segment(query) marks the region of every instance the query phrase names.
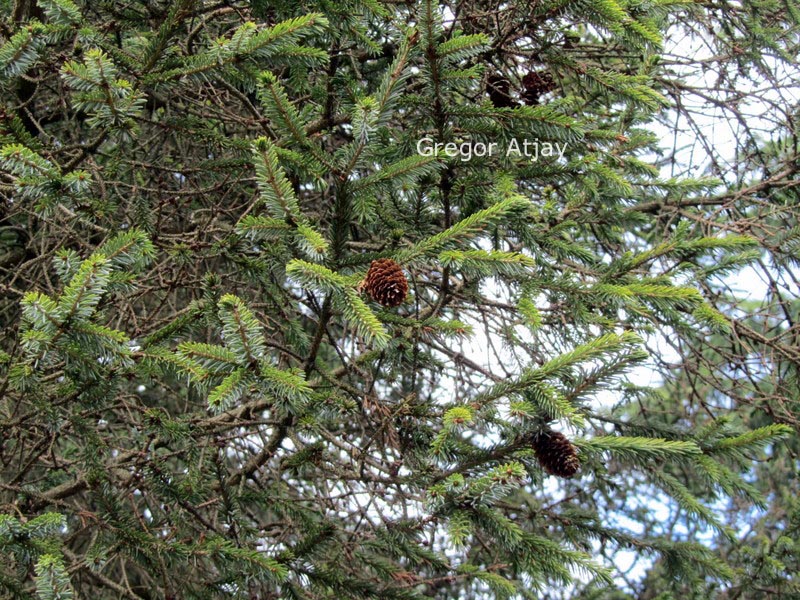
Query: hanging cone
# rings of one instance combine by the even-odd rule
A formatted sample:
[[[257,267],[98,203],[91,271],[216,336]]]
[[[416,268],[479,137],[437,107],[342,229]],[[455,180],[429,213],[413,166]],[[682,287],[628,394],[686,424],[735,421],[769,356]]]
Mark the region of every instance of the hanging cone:
[[[543,469],[549,474],[564,478],[570,478],[576,474],[580,465],[576,448],[563,433],[553,431],[541,432],[534,438],[533,447],[536,456]]]
[[[400,265],[391,259],[383,258],[372,261],[365,278],[361,283],[359,288],[367,291],[372,299],[387,307],[394,307],[403,303],[408,291],[408,283]]]
[[[556,87],[555,81],[551,73],[546,70],[541,71],[532,71],[528,73],[523,77],[522,82],[524,89],[521,95],[524,102],[529,105],[533,105],[538,104],[540,96],[553,91]]]
[[[508,80],[501,75],[496,74],[490,76],[487,80],[487,85],[486,90],[493,105],[498,108],[510,108],[518,105],[510,96],[510,84]]]

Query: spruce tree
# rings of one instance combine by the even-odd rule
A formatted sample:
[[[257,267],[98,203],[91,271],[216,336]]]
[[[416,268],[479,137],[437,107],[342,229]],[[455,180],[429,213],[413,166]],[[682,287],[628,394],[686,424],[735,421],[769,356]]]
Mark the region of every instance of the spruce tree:
[[[797,596],[798,307],[797,44],[800,9],[795,2],[690,3],[670,0],[271,1],[135,0],[123,3],[70,0],[0,0],[0,195],[0,596],[19,599],[428,598],[791,598]],[[737,126],[733,153],[716,148],[703,123]],[[735,286],[742,282],[760,295],[756,301]],[[687,135],[699,151],[682,151]]]

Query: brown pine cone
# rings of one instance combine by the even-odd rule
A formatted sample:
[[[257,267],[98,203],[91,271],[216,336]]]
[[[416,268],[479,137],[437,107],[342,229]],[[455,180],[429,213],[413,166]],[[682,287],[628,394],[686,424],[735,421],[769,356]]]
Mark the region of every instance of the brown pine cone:
[[[408,292],[408,283],[401,266],[389,257],[373,260],[364,280],[360,284],[360,289],[365,289],[372,299],[387,307],[394,307],[403,303]]]
[[[552,91],[557,87],[555,81],[551,73],[546,70],[542,71],[532,71],[528,73],[523,77],[522,82],[524,89],[521,95],[524,102],[529,105],[537,105],[541,96]]]
[[[487,82],[487,92],[493,105],[498,108],[512,108],[518,105],[510,96],[510,84],[508,80],[501,75],[495,74],[488,77]]]
[[[562,433],[554,431],[547,431],[539,434],[534,438],[533,449],[537,459],[544,470],[549,474],[564,478],[571,478],[577,473],[580,463],[577,454],[577,448]]]

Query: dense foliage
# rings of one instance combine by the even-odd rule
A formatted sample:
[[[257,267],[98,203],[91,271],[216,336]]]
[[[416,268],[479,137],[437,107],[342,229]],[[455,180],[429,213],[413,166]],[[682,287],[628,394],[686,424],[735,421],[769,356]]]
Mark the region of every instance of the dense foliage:
[[[798,598],[800,354],[797,64],[800,6],[789,1],[565,0],[275,0],[0,0],[0,477],[0,596],[19,599],[382,598]]]

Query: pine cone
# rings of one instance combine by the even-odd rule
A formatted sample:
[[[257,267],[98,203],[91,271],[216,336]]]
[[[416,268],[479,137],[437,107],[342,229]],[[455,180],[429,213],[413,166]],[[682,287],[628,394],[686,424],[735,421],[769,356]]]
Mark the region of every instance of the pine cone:
[[[564,478],[570,478],[576,474],[580,465],[576,448],[563,433],[552,431],[546,431],[534,437],[533,448],[536,456],[543,469],[549,474]]]
[[[512,108],[518,105],[510,96],[510,83],[504,76],[495,74],[490,76],[487,80],[487,92],[493,105],[498,108]]]
[[[372,261],[365,278],[360,285],[360,289],[365,289],[372,299],[387,307],[394,307],[403,303],[408,291],[408,283],[402,269],[393,259],[382,258]]]
[[[529,105],[534,105],[538,104],[540,96],[550,92],[556,88],[556,84],[552,74],[548,71],[532,71],[528,73],[523,77],[522,82],[524,89],[521,96],[525,103]]]

